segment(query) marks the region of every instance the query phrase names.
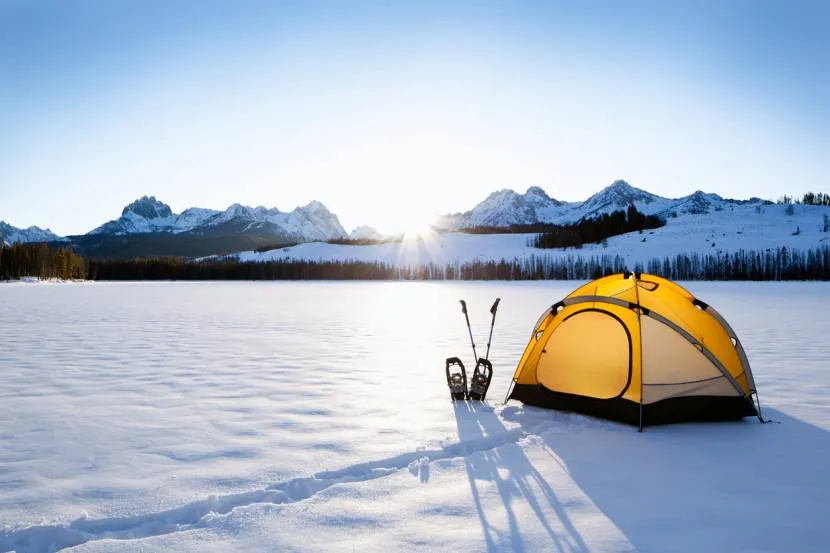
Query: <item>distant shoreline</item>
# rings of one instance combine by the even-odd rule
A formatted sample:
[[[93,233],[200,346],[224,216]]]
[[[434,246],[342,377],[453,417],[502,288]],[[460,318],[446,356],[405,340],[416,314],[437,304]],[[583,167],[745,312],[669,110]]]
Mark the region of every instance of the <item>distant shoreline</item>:
[[[126,261],[105,260],[88,262],[88,277],[92,280],[248,280],[324,280],[461,281],[588,280],[629,270],[656,274],[674,280],[743,281],[830,281],[830,245],[808,250],[780,249],[750,250],[719,254],[681,254],[654,259],[628,267],[623,257],[616,255],[582,256],[575,254],[563,258],[542,255],[510,260],[504,259],[458,263],[399,266],[380,262],[348,261],[273,260],[269,261],[240,261],[232,259],[213,259],[196,262],[167,258],[155,258]]]
[[[830,281],[830,244],[803,250],[785,247],[701,254],[697,252],[658,257],[632,264],[619,254],[582,255],[576,252],[564,255],[535,254],[524,257],[404,265],[379,261],[282,259],[241,261],[232,257],[195,260],[170,257],[151,257],[128,260],[86,259],[66,248],[53,249],[43,243],[0,248],[0,281],[39,279],[59,281],[85,280],[98,281],[197,280],[281,280],[452,281],[589,280],[626,271],[650,273],[673,280],[740,281]]]

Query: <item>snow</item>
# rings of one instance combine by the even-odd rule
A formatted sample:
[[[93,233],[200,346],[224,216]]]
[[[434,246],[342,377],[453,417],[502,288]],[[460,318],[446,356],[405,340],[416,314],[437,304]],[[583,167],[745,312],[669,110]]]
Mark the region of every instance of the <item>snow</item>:
[[[29,276],[24,276],[18,279],[8,280],[0,280],[0,285],[4,286],[8,286],[22,284],[38,284],[42,285],[65,284],[93,284],[93,281],[85,280],[77,280],[54,278],[45,278]]]
[[[279,283],[106,283],[0,287],[3,383],[0,393],[0,552],[225,551],[823,551],[830,536],[825,520],[830,450],[830,402],[826,358],[830,286],[826,283],[689,283],[689,289],[723,313],[741,337],[751,361],[766,416],[779,423],[763,425],[755,421],[651,427],[641,434],[629,426],[501,401],[538,312],[576,288],[577,282],[473,283],[380,283],[283,282]],[[487,403],[450,403],[443,374],[443,358],[458,354],[468,363],[472,354],[457,299],[466,298],[477,343],[483,344],[490,326],[488,309],[495,297],[502,297],[490,354],[496,371]]]
[[[19,283],[32,284],[37,284],[45,282],[51,282],[51,279],[41,279],[37,277],[25,276],[18,279],[12,280],[0,280],[0,284],[5,285],[15,284]]]
[[[531,250],[525,246],[530,235],[514,234],[484,235],[472,235],[460,233],[430,233],[422,239],[405,239],[400,242],[389,242],[371,245],[345,245],[314,242],[262,252],[251,251],[234,254],[240,261],[265,261],[286,259],[361,261],[371,262],[378,261],[391,265],[401,266],[451,263],[456,261],[467,262],[477,259],[486,259],[515,256]],[[534,250],[539,254],[543,250]]]
[[[242,252],[234,255],[243,261],[261,261],[299,259],[304,260],[377,261],[396,266],[414,266],[432,263],[442,265],[475,261],[527,259],[533,256],[560,259],[572,256],[585,258],[620,255],[631,268],[636,262],[644,263],[653,258],[672,257],[679,253],[722,254],[738,251],[785,247],[803,250],[830,245],[830,233],[822,232],[823,215],[830,215],[830,207],[795,205],[791,216],[787,211],[787,206],[743,204],[699,214],[687,213],[668,218],[666,226],[641,233],[635,232],[609,238],[606,246],[588,243],[579,249],[538,249],[527,246],[535,234],[505,234],[477,235],[452,232],[425,233],[421,239],[373,245],[343,245],[323,243],[307,243],[265,252]]]

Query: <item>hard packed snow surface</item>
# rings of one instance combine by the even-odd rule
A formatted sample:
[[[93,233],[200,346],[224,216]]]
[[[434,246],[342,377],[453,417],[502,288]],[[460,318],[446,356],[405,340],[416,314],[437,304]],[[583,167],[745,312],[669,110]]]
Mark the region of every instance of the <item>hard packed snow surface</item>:
[[[826,283],[689,283],[690,291],[717,308],[736,330],[749,354],[768,425],[751,418],[740,422],[649,427],[641,434],[631,426],[502,401],[522,349],[540,312],[580,284],[576,282],[475,283],[381,283],[282,282],[278,283],[181,283],[11,284],[0,288],[0,368],[0,552],[423,551],[654,551],[826,551],[830,530],[826,522],[830,449],[830,394],[826,338],[830,332],[830,286]],[[484,403],[451,402],[443,373],[445,357],[460,356],[469,366],[473,358],[458,300],[466,298],[479,354],[486,348],[490,304],[501,296],[491,354],[496,376]]]

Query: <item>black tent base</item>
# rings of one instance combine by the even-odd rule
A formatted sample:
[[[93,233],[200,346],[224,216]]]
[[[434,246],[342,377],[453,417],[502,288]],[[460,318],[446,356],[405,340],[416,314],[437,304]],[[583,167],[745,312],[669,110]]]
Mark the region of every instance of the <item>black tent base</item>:
[[[705,422],[735,420],[750,416],[758,416],[750,397],[709,396],[688,396],[668,399],[642,406],[643,426],[651,426],[687,422]],[[516,384],[508,399],[515,399],[529,405],[579,413],[635,425],[640,425],[640,404],[623,398],[599,399],[549,391],[541,385],[526,385]]]

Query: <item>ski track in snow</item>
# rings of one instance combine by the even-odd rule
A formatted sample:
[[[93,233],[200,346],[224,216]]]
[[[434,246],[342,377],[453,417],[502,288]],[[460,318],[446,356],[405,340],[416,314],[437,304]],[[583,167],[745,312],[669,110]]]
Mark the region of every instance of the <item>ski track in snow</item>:
[[[337,470],[320,472],[310,477],[300,477],[273,484],[263,489],[210,497],[162,512],[126,517],[93,520],[81,518],[65,525],[37,525],[0,533],[0,552],[34,553],[55,552],[96,540],[133,540],[186,531],[204,526],[217,515],[226,515],[238,508],[261,504],[288,504],[306,500],[337,484],[372,481],[404,470],[428,475],[428,464],[432,462],[467,457],[475,453],[489,451],[535,435],[550,422],[540,422],[528,430],[515,428],[498,435],[475,440],[455,442],[434,450],[418,449],[389,458],[361,463]]]

